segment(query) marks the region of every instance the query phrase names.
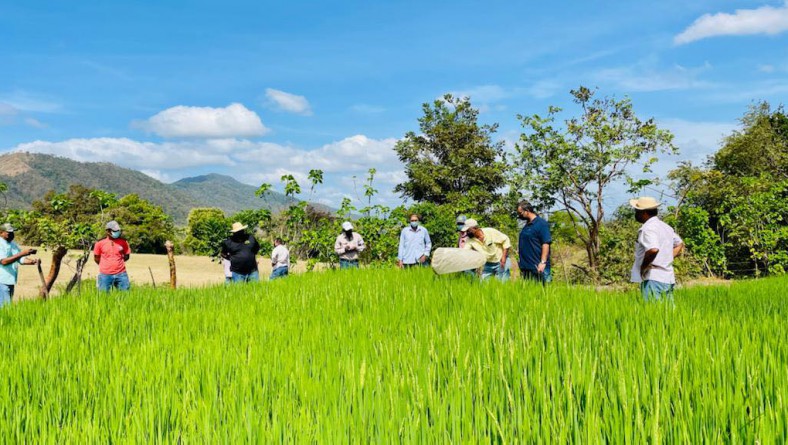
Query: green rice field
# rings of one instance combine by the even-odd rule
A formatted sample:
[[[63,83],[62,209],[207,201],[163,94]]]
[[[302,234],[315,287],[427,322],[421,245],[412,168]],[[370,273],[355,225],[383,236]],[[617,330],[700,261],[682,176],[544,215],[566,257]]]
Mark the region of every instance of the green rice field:
[[[92,291],[77,297],[21,302],[0,312],[0,443],[490,443],[786,443],[788,433],[788,278],[777,278],[679,290],[674,304],[640,302],[638,293],[604,292],[555,285],[546,289],[517,283],[473,283],[461,277],[438,278],[427,270],[364,270],[305,274],[270,283],[172,291],[141,288],[127,294],[96,295]]]

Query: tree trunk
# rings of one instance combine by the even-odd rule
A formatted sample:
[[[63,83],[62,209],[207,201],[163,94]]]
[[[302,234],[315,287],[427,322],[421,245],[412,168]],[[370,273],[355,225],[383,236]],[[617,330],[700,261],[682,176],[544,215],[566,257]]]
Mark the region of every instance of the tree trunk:
[[[90,251],[84,251],[81,257],[77,258],[76,270],[74,275],[68,284],[66,288],[66,294],[70,293],[76,285],[77,285],[81,282],[81,278],[83,273],[84,267],[88,260],[89,259]]]
[[[59,274],[63,258],[64,258],[67,253],[67,249],[63,246],[56,246],[52,252],[52,262],[48,276],[46,278],[46,293],[43,288],[40,293],[41,298],[46,297],[48,292],[50,292]]]
[[[165,244],[166,249],[169,263],[170,275],[170,287],[175,290],[177,286],[177,281],[175,261],[174,256],[174,244],[168,240]]]

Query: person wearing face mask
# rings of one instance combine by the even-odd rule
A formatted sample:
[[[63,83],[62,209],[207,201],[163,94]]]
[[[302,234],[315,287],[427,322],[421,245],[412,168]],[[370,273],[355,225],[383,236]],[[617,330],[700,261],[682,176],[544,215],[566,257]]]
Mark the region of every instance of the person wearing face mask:
[[[412,214],[409,218],[409,226],[402,229],[400,238],[397,261],[398,268],[407,268],[415,266],[427,266],[432,244],[429,234],[426,228],[420,225],[420,219],[418,215]]]
[[[362,237],[359,233],[354,231],[354,228],[351,222],[346,221],[342,223],[342,233],[337,237],[334,248],[339,257],[340,265],[340,269],[359,268],[359,255],[365,248],[364,241]]]
[[[15,236],[15,229],[10,223],[0,224],[0,308],[11,303],[14,295],[14,290],[16,285],[19,265],[35,265],[39,263],[39,259],[28,258],[36,253],[36,249],[29,249],[21,250],[14,240]]]
[[[520,231],[518,242],[519,258],[518,264],[522,279],[538,282],[544,285],[552,280],[550,257],[550,253],[552,240],[548,222],[536,214],[532,205],[527,201],[521,201],[517,208],[517,217],[526,223]]]
[[[486,263],[482,271],[481,279],[484,280],[494,275],[499,280],[505,282],[509,280],[510,276],[510,263],[508,259],[508,254],[511,248],[510,238],[503,233],[493,228],[481,228],[475,219],[467,219],[462,229],[468,233],[469,239],[463,248],[480,252],[486,256]]]
[[[128,291],[130,287],[130,281],[125,266],[125,262],[129,260],[131,251],[128,243],[122,236],[121,226],[114,220],[106,223],[106,237],[94,244],[94,261],[99,267],[99,273],[97,279],[97,286],[100,291],[108,292],[112,289],[116,289],[122,291]]]
[[[458,248],[463,248],[468,239],[468,235],[466,231],[462,230],[465,223],[467,219],[465,215],[459,215],[456,219],[456,223],[458,234],[459,232],[458,239]]]

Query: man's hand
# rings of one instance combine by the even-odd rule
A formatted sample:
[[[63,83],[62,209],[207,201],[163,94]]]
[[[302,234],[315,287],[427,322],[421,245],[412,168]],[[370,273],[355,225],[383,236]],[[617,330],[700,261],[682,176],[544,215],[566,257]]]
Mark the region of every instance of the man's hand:
[[[398,260],[397,263],[398,268],[402,269],[403,268],[403,264],[402,260]]]
[[[24,257],[34,254],[37,252],[37,249],[30,248],[28,249],[23,250],[25,251],[21,251],[21,255]]]
[[[507,258],[506,257],[502,257],[501,262],[500,260],[500,265],[501,269],[505,269],[506,265]]]
[[[41,261],[41,260],[37,258],[27,258],[25,263],[23,264],[32,265],[36,265],[42,262]]]
[[[422,255],[419,259],[419,262],[423,264],[426,260],[427,259],[426,255]]]
[[[643,267],[640,270],[640,276],[642,280],[645,280],[646,275],[649,269],[651,269],[651,268],[650,264],[649,266]]]
[[[546,263],[542,262],[540,262],[537,267],[537,269],[538,273],[543,274],[546,269]]]

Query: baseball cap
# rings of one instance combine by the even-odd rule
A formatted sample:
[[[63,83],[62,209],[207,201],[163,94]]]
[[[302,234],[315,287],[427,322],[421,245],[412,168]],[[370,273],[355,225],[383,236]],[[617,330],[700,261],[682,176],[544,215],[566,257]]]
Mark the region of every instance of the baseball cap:
[[[344,223],[343,221],[341,228],[345,231],[353,230],[354,227],[353,226],[351,222],[347,221],[345,221]]]
[[[0,231],[11,233],[12,233],[16,230],[15,229],[10,223],[5,223],[1,225],[0,226]]]
[[[466,231],[471,228],[478,227],[480,227],[479,226],[478,222],[474,219],[467,219],[461,229],[461,231]]]
[[[456,224],[465,224],[467,217],[464,215],[459,215],[456,219]]]
[[[106,229],[112,230],[113,231],[117,231],[121,230],[120,226],[115,220],[108,222],[106,225]]]

